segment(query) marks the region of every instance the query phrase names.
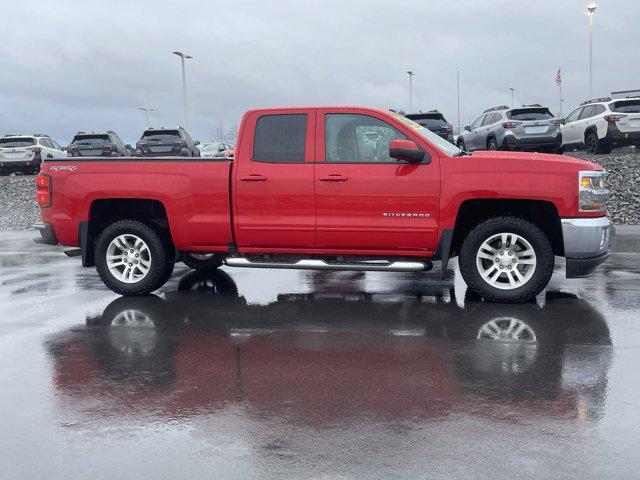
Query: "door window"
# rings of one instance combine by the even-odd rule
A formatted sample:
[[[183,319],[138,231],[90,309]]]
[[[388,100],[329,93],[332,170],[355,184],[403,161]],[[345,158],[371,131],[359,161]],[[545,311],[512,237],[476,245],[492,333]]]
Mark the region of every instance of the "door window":
[[[579,119],[585,119],[590,117],[593,116],[594,109],[595,105],[589,105],[583,108],[583,110],[579,117]]]
[[[380,119],[366,115],[354,114],[327,114],[325,121],[325,144],[326,162],[331,163],[399,163],[389,156],[389,143],[395,139],[406,139],[407,137],[395,128]]]
[[[473,123],[470,128],[473,130],[481,125],[483,121],[486,116],[484,115],[482,115],[476,119]]]
[[[256,123],[253,150],[252,160],[257,162],[274,163],[304,163],[305,157],[307,114],[277,114],[261,116]]]
[[[565,123],[569,123],[574,121],[577,120],[583,108],[579,107],[568,115],[565,119]]]

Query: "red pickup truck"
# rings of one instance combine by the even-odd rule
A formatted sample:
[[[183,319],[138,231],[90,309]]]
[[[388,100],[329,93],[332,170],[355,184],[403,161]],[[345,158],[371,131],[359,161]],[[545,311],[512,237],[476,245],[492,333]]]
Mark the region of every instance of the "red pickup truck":
[[[395,271],[427,271],[435,260],[441,261],[443,274],[450,258],[458,256],[460,270],[469,288],[492,301],[526,301],[546,287],[554,269],[554,256],[565,256],[567,278],[587,276],[609,256],[614,227],[605,215],[605,172],[599,165],[560,155],[488,151],[468,154],[414,122],[394,112],[358,107],[312,107],[249,110],[242,119],[234,158],[64,158],[44,160],[37,182],[37,198],[42,210],[41,233],[46,242],[80,247],[83,266],[95,266],[106,286],[123,295],[145,295],[167,282],[178,259],[195,268],[238,267]]]

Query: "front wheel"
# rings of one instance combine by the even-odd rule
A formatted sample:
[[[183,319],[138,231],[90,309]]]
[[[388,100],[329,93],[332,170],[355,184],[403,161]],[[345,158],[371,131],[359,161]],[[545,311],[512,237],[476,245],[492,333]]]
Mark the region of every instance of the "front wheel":
[[[218,268],[222,265],[222,257],[218,255],[214,254],[206,253],[185,253],[183,256],[183,261],[186,265],[195,270],[206,270]]]
[[[492,217],[473,228],[464,241],[460,252],[459,263],[462,275],[469,288],[487,300],[501,302],[524,302],[534,297],[546,287],[552,275],[554,266],[554,256],[552,247],[548,239],[541,229],[534,224],[522,218],[510,216]]]
[[[487,150],[493,151],[498,150],[498,144],[495,138],[491,137],[487,142]]]
[[[95,255],[96,267],[101,279],[111,290],[122,295],[135,296],[146,295],[159,288],[167,281],[173,269],[174,257],[174,249],[167,234],[155,225],[135,220],[120,220],[106,227],[96,240]]]

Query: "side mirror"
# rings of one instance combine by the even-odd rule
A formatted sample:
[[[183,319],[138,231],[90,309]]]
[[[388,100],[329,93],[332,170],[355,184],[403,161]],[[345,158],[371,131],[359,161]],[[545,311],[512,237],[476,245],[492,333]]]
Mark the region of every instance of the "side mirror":
[[[560,119],[560,124],[564,125],[566,123],[566,119],[562,118],[564,119]]]
[[[471,127],[468,125],[464,127],[464,130],[467,131],[471,131]]]
[[[416,143],[411,140],[395,139],[390,141],[389,152],[390,157],[401,161],[405,161],[411,163],[420,163],[425,157],[425,151],[419,147]]]
[[[197,146],[200,145],[200,141],[197,141],[197,140],[193,143]]]

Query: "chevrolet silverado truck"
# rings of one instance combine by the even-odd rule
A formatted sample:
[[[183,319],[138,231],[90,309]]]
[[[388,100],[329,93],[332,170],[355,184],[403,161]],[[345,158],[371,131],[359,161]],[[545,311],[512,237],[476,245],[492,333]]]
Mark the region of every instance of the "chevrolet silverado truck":
[[[587,276],[609,256],[614,227],[604,213],[609,194],[605,185],[605,171],[598,165],[562,155],[487,151],[468,154],[420,125],[394,112],[358,107],[311,107],[249,110],[242,119],[234,158],[135,157],[110,159],[85,157],[46,159],[37,180],[37,199],[42,210],[41,234],[47,243],[75,246],[84,266],[95,266],[104,284],[121,295],[145,295],[159,288],[170,278],[176,261],[182,260],[193,268],[237,267],[421,272],[431,269],[433,260],[441,261],[443,275],[451,258],[458,257],[459,269],[468,287],[490,301],[516,302],[529,300],[545,288],[554,270],[555,256],[566,257],[566,278]]]

